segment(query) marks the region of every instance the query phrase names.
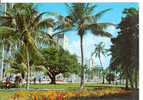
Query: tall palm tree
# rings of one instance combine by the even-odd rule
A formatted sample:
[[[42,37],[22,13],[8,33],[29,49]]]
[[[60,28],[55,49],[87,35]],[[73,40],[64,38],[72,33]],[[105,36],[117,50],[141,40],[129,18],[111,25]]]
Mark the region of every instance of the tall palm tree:
[[[81,79],[80,88],[83,88],[84,82],[84,59],[83,42],[83,37],[89,29],[91,32],[92,33],[97,36],[104,36],[109,37],[113,36],[109,33],[104,31],[105,28],[110,25],[114,25],[113,24],[108,22],[106,23],[98,23],[98,21],[104,13],[110,10],[111,10],[111,8],[107,9],[106,9],[95,14],[93,14],[93,12],[97,6],[92,4],[86,3],[74,3],[70,4],[65,4],[67,8],[69,15],[65,18],[68,18],[70,23],[72,24],[73,28],[73,29],[77,30],[77,34],[80,36],[80,40],[81,56]]]
[[[106,55],[106,54],[108,50],[106,49],[105,48],[105,44],[104,46],[103,42],[98,43],[100,44],[95,44],[95,49],[93,53],[92,52],[91,56],[95,55],[95,58],[96,56],[99,60],[100,64],[102,68],[103,82],[102,82],[104,85],[104,76],[105,70],[104,72],[103,65],[101,59],[101,55],[107,56]]]
[[[4,36],[8,36],[15,37],[15,39],[17,39],[19,44],[23,44],[25,48],[26,55],[27,75],[27,89],[29,89],[29,78],[30,62],[30,57],[31,55],[35,55],[35,57],[40,58],[40,54],[35,44],[35,39],[41,37],[43,33],[43,30],[47,28],[48,27],[53,27],[51,26],[55,23],[54,22],[53,20],[49,18],[45,19],[42,20],[42,16],[47,13],[45,12],[38,14],[37,12],[33,6],[33,4],[14,4],[13,9],[8,9],[10,10],[6,11],[7,16],[5,18],[12,20],[10,21],[10,25],[12,26],[5,26],[1,25],[0,30],[0,34]]]
[[[101,59],[101,55],[107,56],[106,55],[107,49],[105,49],[105,44],[104,46],[103,42],[98,43],[100,44],[95,44],[95,49],[93,53],[92,52],[91,56],[95,55],[95,57],[97,57],[99,59],[101,67],[103,67],[103,65]]]

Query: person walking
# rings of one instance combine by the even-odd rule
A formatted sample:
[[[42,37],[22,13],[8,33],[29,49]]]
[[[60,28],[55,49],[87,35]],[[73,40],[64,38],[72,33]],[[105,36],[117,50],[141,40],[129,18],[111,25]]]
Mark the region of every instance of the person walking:
[[[19,87],[22,88],[22,79],[20,77],[19,83]]]
[[[36,77],[34,77],[34,84],[36,84]]]
[[[39,76],[39,82],[41,85],[41,78]]]
[[[9,82],[10,84],[9,79],[7,76],[6,81],[6,88],[10,87],[9,86]]]

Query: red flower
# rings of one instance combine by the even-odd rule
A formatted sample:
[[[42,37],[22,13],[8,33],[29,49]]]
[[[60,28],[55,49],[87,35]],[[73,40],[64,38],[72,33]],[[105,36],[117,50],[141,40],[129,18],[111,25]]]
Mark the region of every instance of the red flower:
[[[15,95],[17,98],[21,96],[19,94],[15,94]]]
[[[82,95],[79,93],[78,92],[77,97],[80,97]]]
[[[46,100],[46,97],[44,95],[42,100]]]
[[[62,95],[58,95],[57,98],[59,100],[63,99],[62,98]]]

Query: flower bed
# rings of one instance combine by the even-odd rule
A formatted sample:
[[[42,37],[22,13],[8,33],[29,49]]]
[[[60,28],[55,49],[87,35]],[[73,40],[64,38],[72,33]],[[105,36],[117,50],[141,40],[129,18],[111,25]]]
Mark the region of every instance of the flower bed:
[[[111,89],[107,88],[105,89],[94,91],[89,91],[85,89],[78,91],[56,91],[52,90],[47,92],[41,91],[24,91],[20,90],[18,94],[12,95],[14,96],[9,97],[9,100],[68,100],[72,99],[79,100],[82,98],[94,97],[98,97],[107,95],[122,94],[131,93],[131,91],[129,91],[121,89],[114,89],[116,90],[109,88]]]

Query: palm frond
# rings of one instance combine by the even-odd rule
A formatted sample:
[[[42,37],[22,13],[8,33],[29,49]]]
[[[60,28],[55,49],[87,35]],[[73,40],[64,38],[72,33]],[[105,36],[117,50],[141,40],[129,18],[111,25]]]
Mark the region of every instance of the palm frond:
[[[3,38],[8,38],[9,36],[13,36],[15,32],[15,30],[16,29],[5,26],[0,26],[0,37]]]
[[[85,9],[88,9],[86,11],[86,15],[88,15],[92,13],[97,6],[98,5],[94,5]]]
[[[94,16],[95,21],[96,21],[102,17],[100,16],[102,16],[107,12],[111,10],[113,8],[110,8],[103,10],[96,14]]]
[[[105,32],[105,29],[110,25],[114,25],[111,23],[97,23],[93,24],[90,24],[89,27],[90,31],[91,30],[94,35],[102,36],[111,37],[112,37],[112,34],[108,32]]]
[[[38,23],[39,23],[39,22],[42,18],[45,13],[46,15],[46,12],[42,12],[44,13],[41,13],[37,16],[36,17],[33,22],[32,25],[33,26]]]
[[[44,28],[53,27],[55,23],[53,19],[49,18],[46,18],[48,19],[45,19],[39,22],[37,26],[37,28],[41,29]]]

